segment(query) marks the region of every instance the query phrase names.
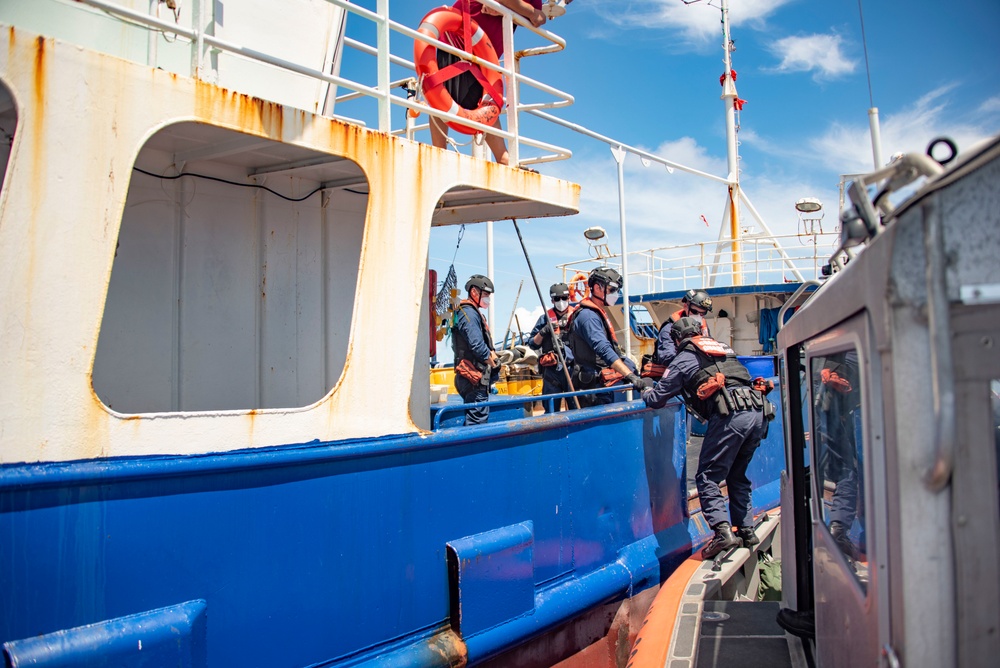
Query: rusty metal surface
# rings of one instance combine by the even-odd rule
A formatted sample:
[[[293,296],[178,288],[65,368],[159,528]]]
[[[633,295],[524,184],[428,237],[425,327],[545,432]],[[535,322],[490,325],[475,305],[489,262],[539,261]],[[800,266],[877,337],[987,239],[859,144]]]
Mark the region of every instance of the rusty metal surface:
[[[430,228],[443,195],[460,184],[535,200],[554,212],[577,210],[579,186],[485,162],[364,129],[6,27],[2,31],[0,78],[16,102],[19,121],[0,205],[0,331],[6,344],[0,354],[0,462],[55,461],[138,454],[214,452],[287,443],[414,432],[408,410],[410,378],[399,376],[397,368],[411,369],[416,351],[422,281],[398,281],[398,276],[423,276]],[[333,390],[319,402],[301,409],[153,414],[129,418],[102,406],[91,387],[92,367],[107,287],[134,160],[147,138],[170,124],[192,120],[351,159],[360,167],[372,189],[365,227],[346,368]],[[391,342],[381,326],[383,315],[377,296],[392,293],[398,296],[397,331]],[[393,377],[397,381],[372,392],[372,377]],[[381,353],[390,348],[406,351],[407,358],[390,360]]]

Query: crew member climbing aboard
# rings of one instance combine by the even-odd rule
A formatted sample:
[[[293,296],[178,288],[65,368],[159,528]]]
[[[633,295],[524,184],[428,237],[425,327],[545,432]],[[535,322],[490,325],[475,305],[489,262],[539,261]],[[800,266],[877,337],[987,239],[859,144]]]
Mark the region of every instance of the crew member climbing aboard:
[[[609,268],[597,268],[592,271],[588,280],[591,296],[582,300],[569,319],[569,340],[576,363],[573,376],[575,389],[580,390],[619,385],[624,381],[632,384],[639,391],[653,383],[648,379],[642,379],[637,375],[634,363],[626,357],[617,340],[616,333],[603,307],[616,304],[623,278],[616,270]],[[580,396],[582,405],[608,404],[616,400],[615,392]]]
[[[753,530],[751,484],[746,470],[766,431],[768,421],[774,417],[775,408],[764,395],[773,388],[771,381],[760,378],[751,379],[749,372],[729,346],[701,334],[703,322],[691,317],[682,317],[670,327],[670,334],[678,350],[662,378],[652,388],[642,391],[642,399],[649,407],[660,408],[673,396],[682,395],[689,410],[702,421],[709,421],[697,468],[696,483],[702,510],[715,535],[702,552],[703,557],[710,558],[723,551],[743,544],[749,547],[758,542]],[[730,506],[728,517],[720,485],[723,480],[727,482]],[[740,527],[734,536],[733,527]]]
[[[541,315],[529,335],[529,346],[540,351],[539,364],[542,368],[543,382],[542,395],[570,392],[566,375],[555,350],[547,321],[551,321],[567,364],[572,368],[573,360],[572,352],[568,344],[569,338],[569,319],[575,309],[569,305],[570,289],[566,283],[557,283],[550,286],[550,297],[553,308]],[[548,412],[548,402],[542,402]]]
[[[452,337],[455,365],[455,386],[465,403],[483,404],[466,410],[465,425],[482,424],[488,422],[489,410],[487,403],[491,386],[499,377],[499,360],[494,348],[488,325],[480,310],[488,308],[494,288],[493,282],[488,277],[477,274],[470,277],[465,286],[468,295],[454,315]]]

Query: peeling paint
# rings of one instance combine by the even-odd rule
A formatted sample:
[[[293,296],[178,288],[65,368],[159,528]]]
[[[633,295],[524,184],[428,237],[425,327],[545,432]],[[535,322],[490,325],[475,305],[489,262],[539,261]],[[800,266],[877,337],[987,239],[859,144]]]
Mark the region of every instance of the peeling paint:
[[[459,182],[523,197],[570,211],[578,205],[579,186],[416,143],[51,40],[8,31],[0,33],[7,41],[8,62],[0,64],[0,74],[14,92],[25,91],[28,101],[16,141],[23,150],[12,153],[8,184],[16,184],[0,223],[0,257],[13,281],[3,288],[4,308],[0,310],[0,332],[23,331],[24,349],[0,351],[0,396],[15,397],[4,409],[0,461],[64,460],[135,454],[181,454],[418,431],[408,413],[423,281],[403,281],[404,302],[414,306],[399,312],[400,331],[412,332],[413,341],[384,340],[380,305],[385,294],[400,290],[400,276],[419,276],[425,271],[431,219],[441,196]],[[124,415],[102,404],[93,392],[90,373],[115,249],[129,166],[146,140],[166,125],[195,120],[350,159],[358,165],[370,187],[344,371],[325,398],[305,408]],[[401,367],[410,371],[380,397],[370,391],[371,376],[397,376]],[[59,137],[81,137],[87,149],[74,154],[59,153]],[[111,139],[94,135],[96,113],[112,118]],[[72,319],[60,318],[60,306],[67,303],[66,277],[74,277]],[[69,175],[104,175],[97,191]],[[407,349],[406,359],[387,359],[383,352],[390,347]],[[62,197],[46,196],[58,181]],[[66,216],[66,198],[74,201],[73,216]],[[61,90],[60,101],[48,100],[51,90]],[[271,291],[261,282],[261,300]]]

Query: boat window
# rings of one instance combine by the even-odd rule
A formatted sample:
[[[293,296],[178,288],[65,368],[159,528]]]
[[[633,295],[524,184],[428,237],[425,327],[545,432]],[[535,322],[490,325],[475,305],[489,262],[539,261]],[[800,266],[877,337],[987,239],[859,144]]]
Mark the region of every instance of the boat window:
[[[635,335],[641,338],[654,339],[658,337],[658,330],[646,306],[640,304],[630,305],[631,319],[631,328]]]
[[[334,387],[345,367],[368,198],[368,182],[358,164],[341,157],[190,121],[166,127],[150,138],[136,158],[121,222],[94,363],[93,388],[105,405],[122,414],[304,407],[321,399]]]
[[[819,497],[822,501],[822,519],[862,589],[866,589],[868,580],[868,560],[866,552],[866,512],[864,494],[864,476],[862,402],[857,351],[849,350],[810,359],[813,405],[812,426],[815,455],[813,474],[817,479]]]
[[[10,90],[0,82],[0,191],[5,183],[6,170],[11,152],[17,121],[17,111]]]

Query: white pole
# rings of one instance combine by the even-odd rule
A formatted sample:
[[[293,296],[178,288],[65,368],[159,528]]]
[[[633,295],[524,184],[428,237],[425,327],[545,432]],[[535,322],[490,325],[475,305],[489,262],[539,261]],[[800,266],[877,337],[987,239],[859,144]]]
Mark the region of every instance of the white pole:
[[[377,24],[377,88],[379,93],[378,100],[378,131],[388,134],[391,130],[390,80],[390,47],[389,0],[377,0],[377,12],[380,18]]]
[[[496,283],[494,276],[494,250],[493,221],[486,222],[487,236],[487,275],[494,284]],[[491,330],[494,328],[495,303],[492,298],[487,312],[488,324]]]
[[[738,150],[735,117],[736,102],[738,98],[731,65],[731,41],[728,16],[728,0],[722,0],[722,8],[724,67],[723,92],[721,98],[724,102],[726,122],[728,179],[730,183],[729,206],[730,235],[732,240],[733,284],[737,286],[742,284],[740,229],[738,214],[739,191],[740,193]]]
[[[624,322],[623,336],[626,356],[631,357],[631,330],[629,297],[628,256],[627,245],[625,207],[624,174],[623,165],[626,153],[622,145],[611,149],[617,164],[620,227],[622,269],[623,283],[621,287]]]
[[[494,276],[494,248],[493,221],[486,221],[487,269],[487,277],[496,284],[496,280]],[[472,147],[472,156],[477,159],[482,160],[486,160],[486,152],[485,135],[481,133],[473,136]],[[495,320],[495,310],[494,300],[491,298],[490,305],[487,310],[487,323],[491,330],[494,330]]]
[[[870,130],[872,149],[873,153],[874,167],[876,171],[880,169],[884,166],[881,143],[879,115],[877,107],[871,107],[868,112],[869,116]]]

